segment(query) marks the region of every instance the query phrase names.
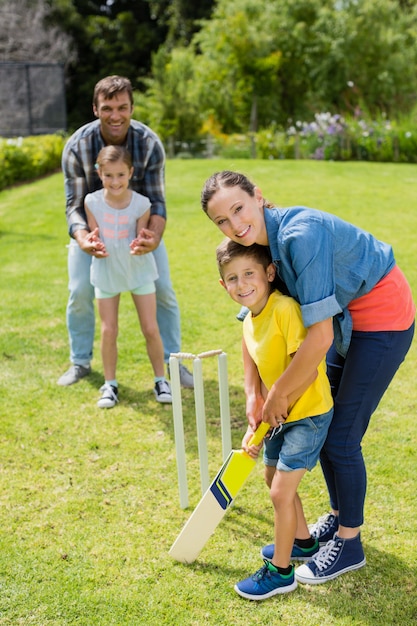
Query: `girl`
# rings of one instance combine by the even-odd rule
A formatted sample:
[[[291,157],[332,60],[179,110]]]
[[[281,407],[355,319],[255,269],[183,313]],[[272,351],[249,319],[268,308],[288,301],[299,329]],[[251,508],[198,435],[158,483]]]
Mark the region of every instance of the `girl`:
[[[326,582],[348,571],[362,567],[366,562],[360,537],[366,488],[366,472],[360,444],[371,416],[408,351],[413,337],[415,310],[410,287],[395,261],[392,248],[366,232],[330,214],[303,207],[279,209],[273,207],[263,199],[261,191],[244,175],[224,170],[211,176],[206,182],[201,195],[202,209],[227,237],[245,246],[256,243],[270,247],[274,264],[290,293],[300,304],[307,335],[289,366],[272,386],[265,401],[262,397],[259,375],[245,354],[245,386],[248,418],[253,429],[261,419],[274,427],[288,415],[288,398],[315,370],[326,353],[328,373],[334,398],[334,414],[320,458],[330,498],[331,511],[310,528],[311,535],[319,540],[322,548],[311,560],[296,569],[295,576],[299,582],[312,584]]]
[[[142,234],[147,225],[150,213],[150,199],[128,188],[133,169],[130,154],[122,146],[106,146],[99,153],[97,159],[97,171],[104,188],[87,195],[85,199],[85,208],[89,225],[94,239],[96,248],[103,253],[98,257],[93,257],[91,268],[91,282],[94,286],[101,323],[101,350],[105,379],[105,383],[101,389],[102,395],[98,402],[99,408],[112,408],[118,401],[118,384],[116,378],[118,321],[118,310],[121,292],[130,290],[138,314],[140,325],[146,341],[147,352],[153,368],[155,379],[154,393],[158,402],[168,403],[172,401],[170,387],[164,376],[164,360],[163,347],[156,318],[156,301],[154,281],[158,278],[155,262],[152,254],[142,255],[138,247],[137,237]]]

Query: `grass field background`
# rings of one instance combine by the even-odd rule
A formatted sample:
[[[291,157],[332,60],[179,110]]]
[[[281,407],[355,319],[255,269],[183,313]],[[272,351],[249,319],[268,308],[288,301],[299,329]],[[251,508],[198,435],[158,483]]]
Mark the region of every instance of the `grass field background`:
[[[67,236],[61,173],[0,193],[0,401],[0,520],[0,625],[18,626],[129,626],[142,625],[215,626],[259,624],[305,626],[386,626],[417,623],[416,383],[416,351],[415,344],[376,412],[363,442],[369,482],[363,538],[368,566],[325,585],[299,587],[294,593],[257,604],[245,601],[234,593],[233,584],[261,566],[260,547],[272,541],[272,510],[260,463],[195,564],[184,566],[171,560],[167,551],[201,496],[192,390],[183,392],[190,507],[180,509],[171,407],[157,405],[152,394],[152,374],[130,296],[124,294],[121,301],[118,374],[121,402],[108,412],[95,407],[102,376],[97,324],[93,374],[73,387],[61,388],[55,382],[69,365],[65,310],[67,298]],[[391,245],[417,296],[417,166],[413,165],[295,161],[194,161],[167,162],[167,196],[169,216],[165,238],[169,253],[172,277],[182,313],[182,350],[198,352],[221,347],[228,355],[233,446],[238,448],[246,425],[240,354],[241,325],[234,319],[238,308],[219,286],[214,251],[222,236],[202,212],[198,200],[203,183],[212,172],[225,168],[243,170],[260,186],[267,198],[282,206],[301,204],[330,211],[368,230]],[[210,469],[213,476],[222,462],[217,389],[217,367],[215,359],[204,362]],[[327,495],[319,466],[303,480],[300,491],[310,522],[328,510]]]

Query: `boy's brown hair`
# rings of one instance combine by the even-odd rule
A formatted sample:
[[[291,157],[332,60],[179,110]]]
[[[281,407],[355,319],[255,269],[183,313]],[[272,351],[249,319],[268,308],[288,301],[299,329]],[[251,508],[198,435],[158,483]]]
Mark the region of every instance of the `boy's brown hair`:
[[[245,257],[254,259],[263,266],[265,270],[272,263],[272,259],[269,247],[258,244],[253,244],[249,246],[244,246],[227,238],[219,244],[216,250],[217,263],[220,275],[223,279],[223,266],[231,262],[234,258]]]
[[[269,264],[273,263],[269,247],[258,244],[253,244],[249,246],[244,246],[226,237],[218,246],[216,250],[217,265],[221,277],[223,280],[223,267],[235,258],[241,257],[245,257],[254,259],[264,267],[265,272]],[[276,289],[282,294],[289,296],[291,295],[285,284],[276,272],[273,280],[271,284],[271,290]]]

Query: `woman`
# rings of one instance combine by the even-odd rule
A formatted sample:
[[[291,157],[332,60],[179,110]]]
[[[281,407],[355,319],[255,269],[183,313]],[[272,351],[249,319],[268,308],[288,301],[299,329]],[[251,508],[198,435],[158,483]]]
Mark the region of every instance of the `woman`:
[[[330,498],[331,512],[319,520],[310,530],[322,546],[319,552],[295,571],[297,581],[312,584],[326,582],[346,572],[360,568],[366,563],[360,537],[366,488],[366,471],[361,449],[361,441],[374,411],[411,345],[414,331],[415,307],[409,285],[395,261],[392,248],[366,232],[330,214],[303,207],[276,209],[265,201],[260,190],[245,176],[236,172],[225,171],[212,175],[206,182],[201,195],[202,209],[227,237],[245,246],[256,243],[270,247],[276,269],[292,296],[300,303],[307,336],[287,369],[271,388],[265,402],[262,398],[259,375],[253,366],[245,376],[248,420],[254,429],[261,418],[275,427],[287,417],[288,397],[309,378],[327,352],[328,373],[334,398],[334,415],[320,458]]]

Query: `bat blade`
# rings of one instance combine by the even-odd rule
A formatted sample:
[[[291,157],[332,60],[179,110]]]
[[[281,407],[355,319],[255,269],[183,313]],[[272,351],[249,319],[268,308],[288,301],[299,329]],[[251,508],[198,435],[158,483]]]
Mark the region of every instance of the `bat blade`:
[[[228,457],[222,466],[170,549],[169,553],[175,560],[185,563],[192,563],[196,559],[224,516],[255,466],[257,462],[245,452],[241,450],[232,450]],[[259,444],[269,428],[268,424],[261,423],[249,444]]]

